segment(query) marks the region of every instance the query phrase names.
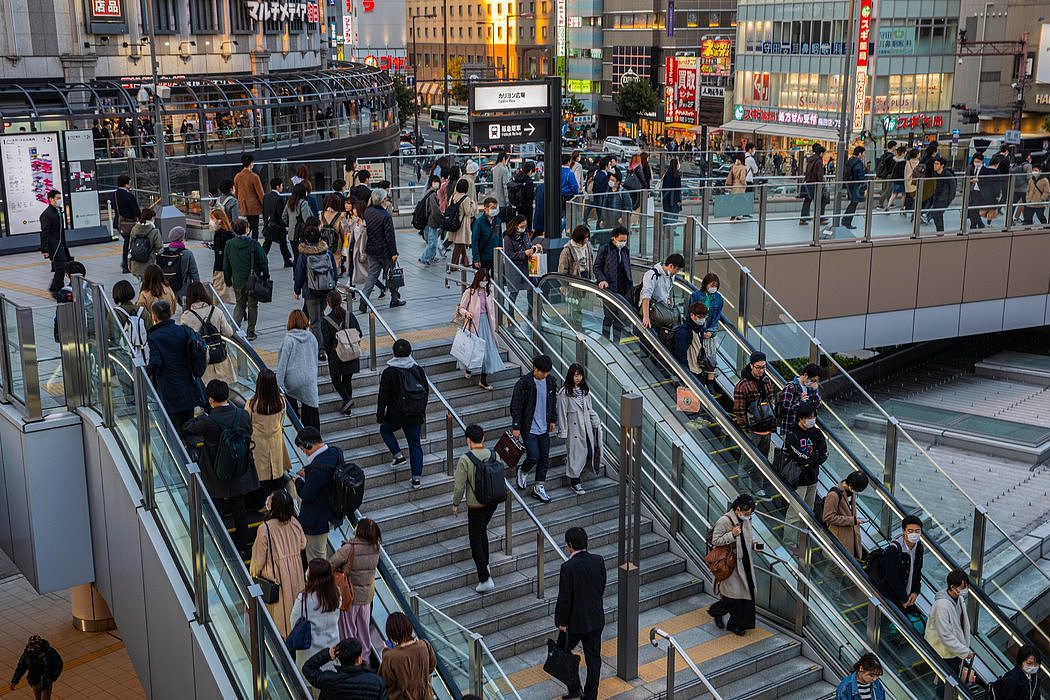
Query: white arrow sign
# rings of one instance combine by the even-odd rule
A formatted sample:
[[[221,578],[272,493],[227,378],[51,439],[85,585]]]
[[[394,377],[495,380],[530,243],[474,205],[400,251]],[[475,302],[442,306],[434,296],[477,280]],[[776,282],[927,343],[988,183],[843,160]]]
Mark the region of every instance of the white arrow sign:
[[[523,130],[530,136],[532,136],[535,132],[535,128],[530,122],[527,127]]]

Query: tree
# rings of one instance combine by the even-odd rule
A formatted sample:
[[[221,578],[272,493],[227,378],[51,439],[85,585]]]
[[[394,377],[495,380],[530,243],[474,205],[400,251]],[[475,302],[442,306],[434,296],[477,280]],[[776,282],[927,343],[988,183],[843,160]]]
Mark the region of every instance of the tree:
[[[576,115],[583,114],[586,110],[582,102],[574,95],[571,97],[567,112]]]
[[[413,90],[407,86],[401,76],[395,76],[393,80],[393,84],[398,113],[399,126],[403,128],[418,108],[415,101],[415,95]]]
[[[448,90],[448,95],[453,101],[460,102],[466,102],[468,99],[468,87],[463,81],[462,77],[464,60],[462,56],[450,56],[448,63],[447,75],[451,77],[451,85]]]
[[[613,97],[614,104],[621,117],[625,120],[637,124],[642,114],[655,112],[659,104],[660,95],[647,79],[634,79],[620,85],[619,90]]]

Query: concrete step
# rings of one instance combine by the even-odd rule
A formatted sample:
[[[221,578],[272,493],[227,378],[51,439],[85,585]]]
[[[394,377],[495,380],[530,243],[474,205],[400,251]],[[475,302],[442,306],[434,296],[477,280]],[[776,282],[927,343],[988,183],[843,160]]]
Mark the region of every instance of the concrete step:
[[[412,356],[428,375],[440,374],[456,370],[456,359],[451,356],[451,339],[441,341],[429,341],[421,356],[413,346]],[[369,363],[367,337],[362,344],[361,371],[354,375],[355,382],[360,381],[362,387],[377,385],[381,375],[392,355],[388,348],[385,353],[377,353],[377,362],[375,371],[368,368]],[[319,383],[329,384],[330,368],[328,361],[318,364]],[[501,348],[500,355],[508,365],[512,364],[507,350]]]
[[[473,383],[465,383],[459,386],[449,386],[439,381],[437,386],[441,392],[453,406],[469,403],[478,398],[486,395],[492,398],[502,397],[509,403],[514,385],[519,375],[514,371],[499,378],[495,375],[488,379],[494,391],[488,392],[477,386],[478,378],[476,374]],[[375,407],[378,394],[378,386],[374,384],[367,386],[359,385],[355,374],[353,385],[354,416],[362,416],[374,422]],[[320,409],[322,422],[342,416],[337,412],[341,407],[341,399],[328,381],[319,386]],[[448,375],[449,381],[462,378],[462,372],[453,372]],[[433,406],[427,406],[432,410],[443,410],[439,401],[435,401]]]
[[[783,695],[778,695],[778,700],[834,700],[836,693],[836,686],[823,681],[818,681],[802,688],[795,690]]]
[[[349,418],[341,417],[331,419],[324,423],[326,443],[341,446],[352,445],[356,447],[375,445],[383,445],[383,441],[374,415]],[[489,398],[486,391],[484,396],[471,405],[457,408],[457,412],[465,424],[477,423],[484,425],[501,418],[509,417],[509,402],[505,400],[480,400]],[[444,441],[447,435],[447,414],[442,408],[440,412],[428,411],[425,430],[430,443],[437,439],[442,444],[436,445],[436,449],[444,449]],[[462,430],[453,422],[453,438],[457,447],[463,444]],[[435,400],[431,402],[440,408],[440,403]]]
[[[775,700],[790,692],[796,691],[822,680],[822,669],[820,665],[802,656],[797,656],[762,670],[762,673],[751,673],[747,677],[717,688],[725,700]]]

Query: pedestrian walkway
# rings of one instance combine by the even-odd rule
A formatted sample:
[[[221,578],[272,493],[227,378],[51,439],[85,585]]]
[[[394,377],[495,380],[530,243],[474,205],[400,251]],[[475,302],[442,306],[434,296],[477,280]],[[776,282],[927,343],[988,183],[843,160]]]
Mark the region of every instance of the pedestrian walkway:
[[[107,698],[111,700],[129,700],[146,698],[118,630],[93,634],[77,631],[72,624],[69,592],[38,595],[4,554],[0,552],[0,627],[5,631],[0,643],[0,667],[4,675],[0,684],[0,697],[16,700],[34,697],[24,677],[13,692],[9,688],[9,682],[28,637],[35,634],[47,639],[63,658],[64,670],[53,690],[55,698]]]

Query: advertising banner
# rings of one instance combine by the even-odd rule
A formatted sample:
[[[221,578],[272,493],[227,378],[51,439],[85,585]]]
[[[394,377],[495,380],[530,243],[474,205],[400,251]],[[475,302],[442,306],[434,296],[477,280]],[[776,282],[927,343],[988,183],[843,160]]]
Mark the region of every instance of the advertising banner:
[[[914,55],[915,51],[916,27],[880,27],[875,47],[875,53],[879,56],[907,56]]]
[[[700,75],[715,77],[724,77],[732,74],[732,40],[703,39],[701,43],[699,69]]]
[[[1050,23],[1045,23],[1041,25],[1040,39],[1035,69],[1035,81],[1038,83],[1050,83]]]
[[[873,0],[861,0],[857,49],[856,71],[854,89],[852,132],[861,132],[864,128],[864,118],[867,105],[866,102],[869,54],[869,46],[873,16]]]
[[[0,160],[5,186],[5,209],[9,235],[36,233],[40,231],[39,217],[47,206],[47,193],[51,190],[62,190],[62,178],[58,134],[52,131],[0,135]]]
[[[93,137],[92,130],[71,130],[64,132],[66,170],[68,178],[69,205],[71,209],[71,222],[74,229],[101,226],[99,198],[96,191],[97,179]]]

